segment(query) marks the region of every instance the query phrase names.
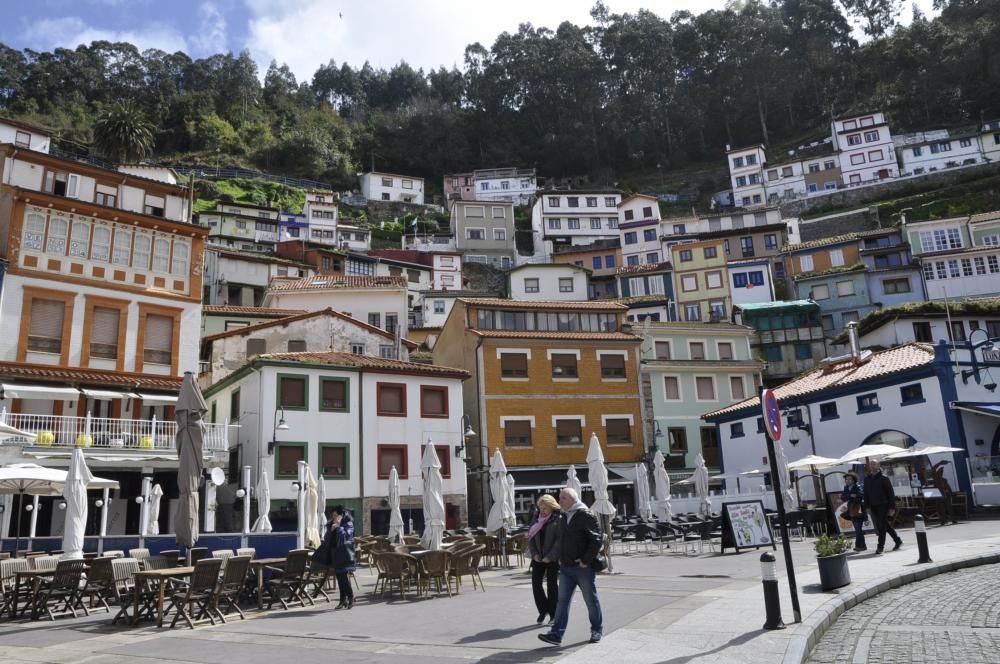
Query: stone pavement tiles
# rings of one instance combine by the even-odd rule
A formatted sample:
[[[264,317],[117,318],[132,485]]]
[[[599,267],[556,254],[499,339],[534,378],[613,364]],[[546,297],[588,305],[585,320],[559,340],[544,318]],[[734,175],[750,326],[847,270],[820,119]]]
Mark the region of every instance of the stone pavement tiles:
[[[996,588],[1000,565],[984,565],[947,573],[888,591],[853,607],[840,616],[817,644],[807,661],[813,664],[830,664],[851,663],[887,664],[899,662],[961,662],[970,664],[1000,661],[1000,595]]]

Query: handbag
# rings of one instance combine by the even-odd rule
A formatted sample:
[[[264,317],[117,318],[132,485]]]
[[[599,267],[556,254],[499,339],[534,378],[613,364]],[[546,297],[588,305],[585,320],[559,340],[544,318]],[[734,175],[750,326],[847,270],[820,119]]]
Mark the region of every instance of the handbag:
[[[863,513],[863,509],[861,505],[857,503],[851,503],[848,507],[848,513],[851,519],[862,517]]]
[[[599,555],[595,557],[590,566],[595,572],[600,572],[604,571],[607,567],[607,561],[603,556]]]

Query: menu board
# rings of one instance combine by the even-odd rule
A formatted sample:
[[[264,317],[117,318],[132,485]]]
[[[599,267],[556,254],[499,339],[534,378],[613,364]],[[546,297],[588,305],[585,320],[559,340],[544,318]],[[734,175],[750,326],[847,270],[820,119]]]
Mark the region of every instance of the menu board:
[[[841,534],[851,536],[855,536],[855,531],[853,523],[848,517],[847,510],[847,504],[843,503],[841,493],[837,492],[832,492],[827,494],[828,507],[836,523],[837,531]],[[875,529],[869,513],[865,509],[864,514],[863,532],[874,532]]]
[[[766,515],[762,500],[740,502],[724,503],[722,514],[723,527],[722,550],[733,548],[737,550],[748,548],[758,548],[762,546],[770,546],[775,547],[774,541]]]

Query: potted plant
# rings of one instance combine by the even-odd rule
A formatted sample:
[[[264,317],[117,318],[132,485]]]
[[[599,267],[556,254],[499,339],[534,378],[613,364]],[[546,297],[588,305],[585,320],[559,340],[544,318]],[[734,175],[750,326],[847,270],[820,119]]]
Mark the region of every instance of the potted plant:
[[[850,584],[851,580],[847,558],[848,553],[851,547],[851,542],[843,534],[831,539],[827,534],[823,534],[816,542],[815,546],[822,590],[827,591]]]

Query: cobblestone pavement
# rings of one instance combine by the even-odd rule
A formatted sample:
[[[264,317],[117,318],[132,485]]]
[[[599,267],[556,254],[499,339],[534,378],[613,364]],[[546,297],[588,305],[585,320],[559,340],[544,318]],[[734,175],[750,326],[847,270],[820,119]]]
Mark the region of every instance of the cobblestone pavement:
[[[1000,565],[986,565],[944,574],[888,591],[861,603],[844,613],[828,630],[807,659],[811,664],[929,662],[987,663],[1000,661],[1000,593],[996,593],[996,581],[1000,572]]]

